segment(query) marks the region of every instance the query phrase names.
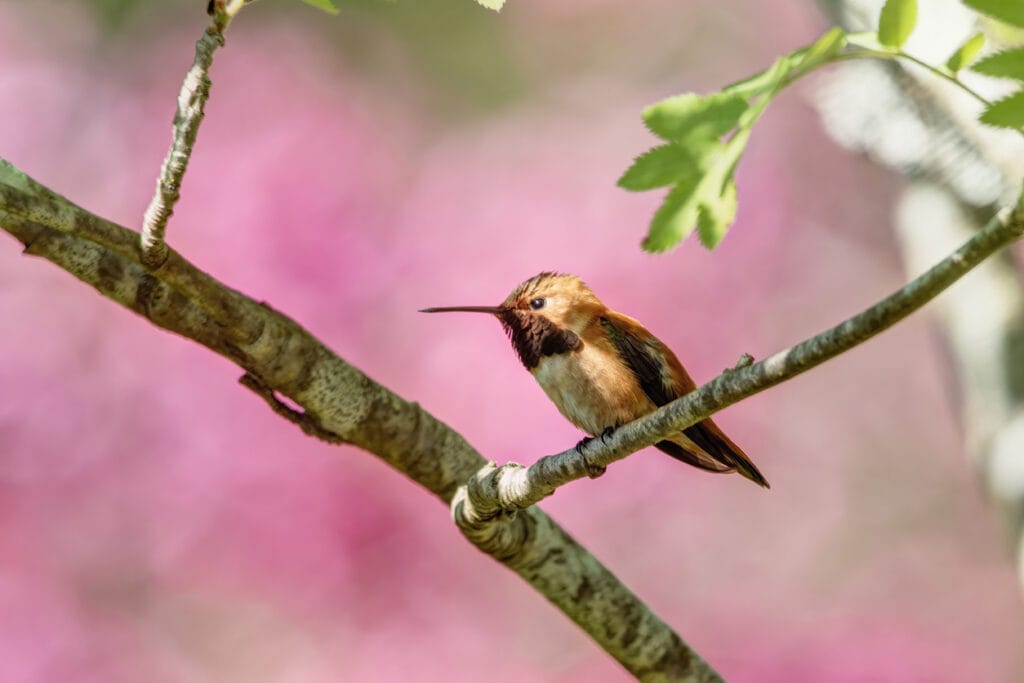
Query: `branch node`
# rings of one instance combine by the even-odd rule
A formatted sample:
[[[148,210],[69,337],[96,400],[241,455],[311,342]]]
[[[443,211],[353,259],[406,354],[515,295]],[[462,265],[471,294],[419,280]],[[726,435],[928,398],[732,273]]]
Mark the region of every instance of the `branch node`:
[[[727,368],[723,370],[723,373],[727,373],[747,367],[753,364],[754,358],[750,353],[743,353],[732,368]]]
[[[37,244],[39,238],[39,234],[35,234],[22,243],[24,247],[21,254],[31,256],[38,256],[43,255],[43,250]]]
[[[141,237],[140,242],[140,259],[143,266],[151,271],[159,269],[166,261],[169,255],[169,250],[165,242],[161,240],[157,241],[153,240],[151,235],[148,235],[144,232]]]
[[[239,379],[239,383],[253,391],[265,401],[274,413],[295,424],[306,434],[326,442],[334,444],[343,444],[348,442],[335,433],[323,428],[312,414],[308,412],[299,411],[292,408],[279,399],[274,390],[265,384],[257,377],[248,372]]]
[[[527,469],[513,462],[499,468],[494,462],[489,462],[478,470],[465,485],[459,487],[452,500],[450,508],[453,521],[466,538],[480,550],[504,562],[509,562],[523,551],[525,542],[530,536],[530,524],[529,515],[520,515],[516,507],[504,498],[501,492],[501,479],[508,474]]]
[[[596,479],[603,475],[606,471],[607,467],[603,465],[591,462],[586,453],[587,447],[585,446],[580,452],[586,472],[587,477],[591,479]],[[605,438],[602,436],[601,440],[602,444],[605,443]]]

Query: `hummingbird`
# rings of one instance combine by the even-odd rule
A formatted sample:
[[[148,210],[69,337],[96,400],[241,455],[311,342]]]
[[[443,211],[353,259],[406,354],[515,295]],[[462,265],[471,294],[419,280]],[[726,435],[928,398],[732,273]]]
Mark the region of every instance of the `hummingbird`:
[[[618,427],[647,414],[696,388],[696,384],[671,350],[635,319],[607,308],[578,276],[544,271],[518,285],[499,306],[461,306],[425,308],[421,312],[478,312],[497,316],[519,358],[561,413],[573,424],[590,436],[577,445],[579,452],[593,437],[609,435]],[[709,418],[655,443],[656,448],[685,463],[707,471],[719,473],[736,472],[767,489],[770,484],[744,452]]]

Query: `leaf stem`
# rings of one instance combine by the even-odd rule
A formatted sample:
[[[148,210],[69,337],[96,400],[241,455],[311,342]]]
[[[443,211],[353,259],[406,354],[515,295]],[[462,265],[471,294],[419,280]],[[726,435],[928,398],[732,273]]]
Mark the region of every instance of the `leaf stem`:
[[[991,102],[951,73],[929,64],[918,58],[901,50],[897,51],[878,50],[866,48],[861,48],[853,51],[840,53],[832,56],[808,69],[804,69],[798,66],[780,84],[778,90],[787,87],[801,78],[828,64],[861,59],[879,59],[890,60],[905,59],[954,84],[970,95],[986,107],[991,106]]]
[[[964,91],[973,97],[986,107],[992,106],[992,102],[981,95],[958,78],[952,73],[931,65],[916,57],[901,50],[897,54],[897,56],[912,62],[918,65],[958,86]]]

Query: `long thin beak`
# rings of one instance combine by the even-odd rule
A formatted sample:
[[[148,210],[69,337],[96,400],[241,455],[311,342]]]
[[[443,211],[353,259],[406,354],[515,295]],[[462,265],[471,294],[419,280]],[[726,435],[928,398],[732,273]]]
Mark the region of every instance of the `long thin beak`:
[[[445,312],[476,312],[493,314],[498,315],[505,309],[500,306],[455,306],[453,307],[434,307],[421,309],[420,312],[430,313]]]

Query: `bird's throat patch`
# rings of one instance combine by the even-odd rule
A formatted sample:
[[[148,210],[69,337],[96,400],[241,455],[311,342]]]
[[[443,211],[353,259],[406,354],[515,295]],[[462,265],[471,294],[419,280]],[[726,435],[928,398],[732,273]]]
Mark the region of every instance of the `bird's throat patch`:
[[[528,370],[535,368],[542,357],[570,352],[580,347],[582,342],[577,334],[568,329],[558,327],[544,316],[516,310],[506,310],[499,317],[521,361]]]

